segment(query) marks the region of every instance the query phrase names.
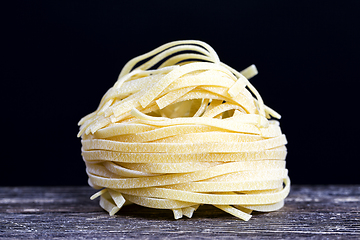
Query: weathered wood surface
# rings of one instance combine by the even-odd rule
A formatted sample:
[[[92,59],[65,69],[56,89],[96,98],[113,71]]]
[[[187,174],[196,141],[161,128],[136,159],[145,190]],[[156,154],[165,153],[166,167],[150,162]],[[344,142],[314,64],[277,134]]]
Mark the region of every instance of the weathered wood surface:
[[[9,238],[43,239],[62,238],[93,239],[174,239],[234,239],[269,238],[273,239],[312,238],[328,238],[360,239],[360,186],[293,186],[284,208],[279,211],[265,214],[256,214],[247,222],[238,219],[212,206],[202,206],[196,211],[191,219],[185,217],[174,221],[172,212],[168,210],[155,210],[133,205],[123,207],[117,215],[111,217],[98,206],[98,200],[90,201],[89,196],[96,191],[88,187],[0,187],[0,239]]]

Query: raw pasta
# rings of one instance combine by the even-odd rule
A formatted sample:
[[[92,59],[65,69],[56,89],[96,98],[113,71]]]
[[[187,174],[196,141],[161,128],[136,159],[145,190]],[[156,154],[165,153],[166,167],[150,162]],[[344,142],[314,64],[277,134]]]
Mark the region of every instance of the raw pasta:
[[[90,186],[101,190],[93,195],[90,199],[100,198],[100,206],[112,215],[116,214],[124,205],[132,203],[152,208],[173,210],[175,220],[186,215],[189,219],[201,204],[210,204],[230,214],[246,221],[250,219],[252,211],[266,212],[279,210],[284,204],[284,200],[290,191],[290,181],[285,164],[287,140],[275,118],[279,119],[280,115],[265,105],[260,95],[248,80],[257,74],[257,68],[253,65],[239,72],[221,62],[212,47],[201,41],[188,40],[170,42],[132,60],[125,65],[113,87],[106,92],[101,100],[97,110],[81,119],[79,123],[80,129],[78,136],[82,138],[82,155],[85,162]]]

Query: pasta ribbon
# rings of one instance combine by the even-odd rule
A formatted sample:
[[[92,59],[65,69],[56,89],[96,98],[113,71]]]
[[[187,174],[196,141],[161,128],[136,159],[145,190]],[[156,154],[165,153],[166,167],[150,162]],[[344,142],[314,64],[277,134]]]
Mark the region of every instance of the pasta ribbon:
[[[100,206],[112,216],[124,206],[131,203],[151,208],[172,210],[175,220],[185,216],[191,218],[201,204],[210,204],[236,217],[248,221],[253,211],[264,212],[276,211],[282,208],[290,189],[290,181],[285,164],[287,140],[280,127],[279,121],[280,115],[264,103],[260,95],[249,80],[257,74],[255,64],[239,72],[221,62],[215,50],[209,45],[201,41],[191,40],[170,42],[131,60],[124,66],[116,82],[104,95],[96,111],[82,118],[79,122],[80,129],[78,135],[82,140],[82,156],[85,163],[89,186],[100,190],[90,198],[94,199],[100,196]]]

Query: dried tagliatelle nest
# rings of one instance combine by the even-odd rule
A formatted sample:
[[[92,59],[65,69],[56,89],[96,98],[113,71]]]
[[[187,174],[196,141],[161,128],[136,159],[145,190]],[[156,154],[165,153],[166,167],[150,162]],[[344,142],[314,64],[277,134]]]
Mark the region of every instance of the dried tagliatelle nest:
[[[82,155],[85,162],[90,186],[96,189],[102,189],[90,198],[100,197],[100,205],[113,216],[125,203],[132,203],[151,208],[172,210],[176,219],[186,216],[191,217],[196,209],[203,204],[210,204],[228,213],[244,220],[249,220],[253,211],[267,212],[281,209],[290,189],[290,182],[285,164],[287,141],[280,128],[278,120],[280,115],[265,105],[260,95],[248,80],[258,73],[254,65],[239,72],[221,62],[215,51],[205,42],[189,40],[170,42],[132,60],[125,65],[113,87],[106,92],[101,101],[97,110],[80,120],[80,131],[78,135],[82,138]]]

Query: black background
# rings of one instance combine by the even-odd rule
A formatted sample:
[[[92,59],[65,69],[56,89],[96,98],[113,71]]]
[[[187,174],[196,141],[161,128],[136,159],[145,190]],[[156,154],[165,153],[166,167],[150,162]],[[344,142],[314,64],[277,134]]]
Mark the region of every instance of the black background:
[[[252,64],[257,66],[259,74],[251,80],[267,104],[282,115],[281,126],[288,139],[287,167],[293,184],[359,184],[358,165],[358,143],[359,127],[358,100],[360,52],[359,4],[355,1],[179,1],[66,1],[62,0],[34,1],[12,1],[11,5],[3,6],[1,34],[2,44],[2,67],[1,122],[2,144],[0,185],[87,185],[86,170],[80,154],[80,139],[76,138],[78,130],[77,122],[83,116],[95,110],[103,94],[112,86],[124,64],[132,58],[170,41],[189,39],[201,40],[210,44],[217,52],[221,60],[236,69],[241,70]]]

